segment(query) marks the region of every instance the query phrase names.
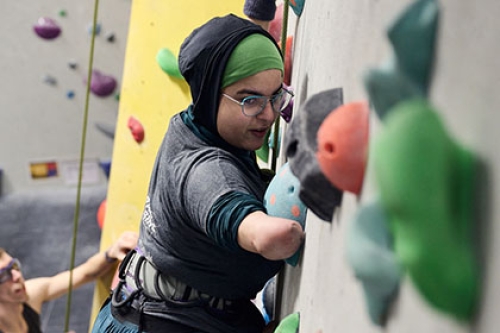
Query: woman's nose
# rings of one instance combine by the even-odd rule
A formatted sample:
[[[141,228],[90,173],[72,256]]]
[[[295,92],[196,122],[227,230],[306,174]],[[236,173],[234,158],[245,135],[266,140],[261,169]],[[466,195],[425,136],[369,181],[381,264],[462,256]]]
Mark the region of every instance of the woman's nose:
[[[271,101],[268,100],[263,110],[260,114],[257,115],[258,118],[267,120],[274,121],[279,114],[274,111]]]
[[[13,281],[17,281],[21,279],[22,278],[22,274],[21,271],[20,271],[13,269],[12,271],[11,269],[11,273],[12,279]]]

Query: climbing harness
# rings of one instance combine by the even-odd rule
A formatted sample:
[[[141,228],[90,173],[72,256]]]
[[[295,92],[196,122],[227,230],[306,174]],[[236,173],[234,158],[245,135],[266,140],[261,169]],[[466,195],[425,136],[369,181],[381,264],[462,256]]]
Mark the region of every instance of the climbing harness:
[[[191,287],[176,278],[162,273],[146,258],[140,253],[140,249],[134,249],[128,253],[120,265],[118,275],[119,281],[116,288],[111,293],[111,306],[113,315],[136,324],[140,333],[144,330],[146,325],[161,325],[162,307],[202,307],[211,313],[219,317],[230,316],[242,305],[249,302],[246,300],[228,300],[206,294]],[[159,316],[154,316],[156,311]]]

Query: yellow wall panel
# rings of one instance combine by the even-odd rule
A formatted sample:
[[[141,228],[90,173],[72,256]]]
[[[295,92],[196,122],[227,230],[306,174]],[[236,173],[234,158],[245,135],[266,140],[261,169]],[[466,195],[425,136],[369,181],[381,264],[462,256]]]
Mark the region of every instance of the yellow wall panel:
[[[181,43],[192,30],[212,17],[225,15],[231,12],[242,16],[243,0],[214,0],[210,1],[190,0],[177,1],[169,0],[135,0],[132,4],[129,30],[123,75],[119,113],[117,121],[109,186],[107,196],[107,207],[101,242],[101,249],[106,249],[124,230],[138,230],[152,167],[157,151],[172,115],[186,108],[190,100],[188,85],[182,80],[171,78],[162,71],[156,61],[157,52],[163,48],[168,48],[177,56]],[[112,275],[98,281],[95,289],[91,324],[108,294]],[[140,144],[135,141],[127,125],[131,116],[140,121],[145,130],[144,140]]]

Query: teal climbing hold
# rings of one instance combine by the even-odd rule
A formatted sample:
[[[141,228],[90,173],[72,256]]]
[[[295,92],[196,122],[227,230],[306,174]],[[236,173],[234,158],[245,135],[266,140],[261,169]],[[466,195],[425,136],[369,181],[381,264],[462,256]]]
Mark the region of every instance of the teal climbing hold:
[[[184,79],[179,69],[177,59],[173,53],[167,48],[163,48],[159,50],[156,56],[156,60],[162,70],[168,75],[175,78]]]
[[[373,108],[380,119],[384,119],[385,115],[395,106],[402,101],[417,98],[423,98],[424,96],[423,92],[419,90],[417,86],[395,67],[393,62],[390,62],[382,67],[370,70],[364,75],[364,83],[369,96]]]
[[[439,8],[436,0],[419,0],[410,5],[406,11],[395,22],[388,32],[388,36],[393,46],[394,52],[399,66],[401,70],[423,93],[427,94],[431,78],[434,59],[436,34],[438,26],[439,12]]]
[[[89,23],[87,26],[87,31],[89,35],[91,35],[93,34],[97,36],[100,34],[101,30],[101,24],[96,22],[95,27],[93,23]]]
[[[366,305],[371,321],[376,324],[381,326],[385,325],[390,306],[398,292],[402,273],[401,268],[393,251],[393,238],[389,229],[389,222],[386,214],[379,202],[372,202],[361,207],[354,219],[348,228],[346,253],[348,261],[353,270],[356,277],[362,284]]]
[[[270,183],[266,191],[264,198],[264,205],[269,215],[295,220],[305,229],[307,208],[303,202],[299,199],[300,187],[300,181],[295,177],[291,171],[288,163],[285,163],[278,171]],[[302,245],[297,252],[285,261],[292,266],[296,266],[298,263],[303,249]]]
[[[304,6],[305,4],[305,0],[289,0],[289,4],[292,9],[297,16],[300,17],[303,11]]]
[[[374,164],[376,178],[379,186],[382,205],[389,216],[390,226],[394,239],[394,250],[399,260],[424,298],[436,308],[463,320],[469,320],[474,313],[478,301],[480,272],[473,240],[475,221],[473,217],[474,193],[474,170],[475,160],[472,153],[457,143],[450,137],[438,115],[424,99],[401,102],[387,115],[384,129],[376,139],[374,147]]]
[[[426,97],[428,93],[432,75],[434,58],[436,37],[439,15],[439,8],[435,0],[418,0],[407,8],[388,30],[387,34],[394,52],[394,58],[378,69],[369,70],[364,76],[364,83],[374,108],[381,119],[385,117],[386,113],[403,100]]]

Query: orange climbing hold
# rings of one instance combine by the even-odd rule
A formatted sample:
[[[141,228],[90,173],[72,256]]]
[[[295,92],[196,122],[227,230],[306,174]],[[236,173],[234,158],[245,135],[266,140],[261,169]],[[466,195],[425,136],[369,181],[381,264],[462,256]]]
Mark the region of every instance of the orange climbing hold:
[[[104,199],[99,206],[98,209],[96,217],[98,224],[101,230],[103,230],[102,229],[104,225],[106,208],[106,199]]]
[[[285,50],[284,65],[284,75],[283,82],[288,86],[290,86],[291,82],[291,78],[293,59],[293,36],[288,36],[286,40]],[[281,42],[278,43],[281,49],[282,49],[281,44]]]
[[[321,125],[317,133],[318,149],[316,156],[321,170],[327,179],[335,186],[344,191],[348,191],[358,195],[361,193],[368,153],[369,115],[369,109],[367,103],[363,102],[353,102],[339,107],[332,111],[325,119]]]

